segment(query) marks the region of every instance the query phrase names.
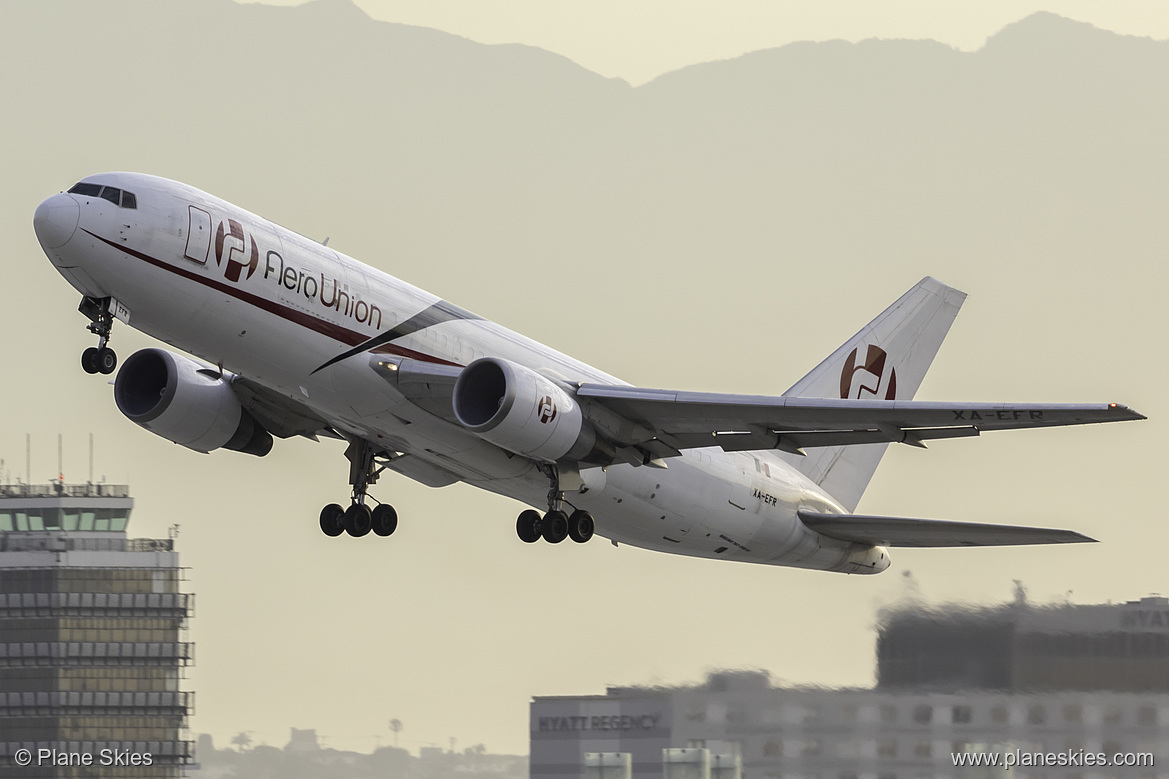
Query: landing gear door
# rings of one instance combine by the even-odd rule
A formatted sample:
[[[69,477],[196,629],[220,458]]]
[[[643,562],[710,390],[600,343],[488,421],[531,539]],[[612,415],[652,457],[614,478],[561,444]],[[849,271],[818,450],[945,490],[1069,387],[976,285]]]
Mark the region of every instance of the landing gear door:
[[[114,318],[128,325],[130,324],[130,310],[122,303],[111,297],[109,303],[109,311]]]

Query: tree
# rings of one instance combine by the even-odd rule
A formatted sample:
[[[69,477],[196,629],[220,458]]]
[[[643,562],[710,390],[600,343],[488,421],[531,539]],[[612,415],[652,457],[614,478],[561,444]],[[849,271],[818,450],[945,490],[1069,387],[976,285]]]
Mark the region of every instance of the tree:
[[[240,732],[232,739],[231,744],[237,746],[239,751],[244,751],[251,747],[252,741],[251,736],[246,732]]]
[[[396,749],[398,746],[398,735],[403,728],[403,724],[400,720],[395,718],[390,721],[389,725],[390,729],[394,734],[394,742]]]

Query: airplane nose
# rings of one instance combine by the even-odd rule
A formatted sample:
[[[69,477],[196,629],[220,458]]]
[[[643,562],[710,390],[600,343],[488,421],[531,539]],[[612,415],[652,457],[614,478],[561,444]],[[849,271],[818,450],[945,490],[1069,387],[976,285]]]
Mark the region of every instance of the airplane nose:
[[[34,229],[40,243],[45,250],[56,249],[66,244],[72,237],[77,227],[79,219],[79,205],[75,199],[66,194],[57,194],[47,199],[38,206],[34,214],[33,221]]]

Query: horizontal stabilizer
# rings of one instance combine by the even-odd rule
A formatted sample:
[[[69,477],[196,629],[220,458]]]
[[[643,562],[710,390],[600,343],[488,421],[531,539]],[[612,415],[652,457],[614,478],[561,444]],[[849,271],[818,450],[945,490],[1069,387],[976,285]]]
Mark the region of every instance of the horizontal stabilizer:
[[[822,513],[800,510],[797,514],[807,527],[821,534],[838,540],[889,547],[957,547],[1027,545],[1096,542],[1091,538],[1069,530],[924,519],[848,514],[843,515]]]

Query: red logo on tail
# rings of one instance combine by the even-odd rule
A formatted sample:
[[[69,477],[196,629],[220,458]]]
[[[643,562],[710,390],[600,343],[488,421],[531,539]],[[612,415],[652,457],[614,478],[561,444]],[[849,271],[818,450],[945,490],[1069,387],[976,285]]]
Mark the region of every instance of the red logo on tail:
[[[874,345],[868,345],[863,364],[857,364],[858,353],[862,347],[858,347],[851,352],[846,360],[841,374],[840,395],[842,399],[874,399],[894,400],[896,392],[896,372],[884,349]]]

